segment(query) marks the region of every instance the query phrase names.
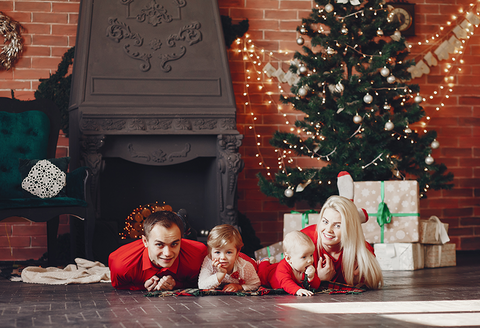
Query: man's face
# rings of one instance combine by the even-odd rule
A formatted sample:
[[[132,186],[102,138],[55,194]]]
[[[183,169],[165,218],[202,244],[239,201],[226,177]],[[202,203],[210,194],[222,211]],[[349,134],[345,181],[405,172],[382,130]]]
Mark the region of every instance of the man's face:
[[[143,243],[148,249],[149,258],[152,263],[159,267],[167,268],[171,267],[180,252],[181,242],[181,232],[177,225],[174,224],[169,228],[156,224],[152,229],[147,240],[146,236],[142,236]]]

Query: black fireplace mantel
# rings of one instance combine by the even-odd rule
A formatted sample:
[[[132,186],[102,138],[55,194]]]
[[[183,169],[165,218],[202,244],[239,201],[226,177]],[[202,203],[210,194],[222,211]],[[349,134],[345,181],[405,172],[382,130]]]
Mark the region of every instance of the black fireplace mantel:
[[[208,181],[204,189],[197,192],[200,196],[208,195],[203,214],[199,212],[197,219],[205,221],[205,229],[209,229],[215,224],[226,223],[237,225],[237,211],[236,188],[238,174],[243,168],[243,162],[238,151],[243,136],[236,130],[236,108],[217,0],[81,0],[70,102],[70,154],[72,167],[87,165],[93,173],[92,193],[98,218],[101,214],[101,188],[108,188],[108,181],[99,183],[107,158],[120,158],[129,162],[161,168],[170,165],[176,165],[200,158],[214,158],[215,175],[212,168],[208,168]],[[143,185],[149,181],[138,181]]]

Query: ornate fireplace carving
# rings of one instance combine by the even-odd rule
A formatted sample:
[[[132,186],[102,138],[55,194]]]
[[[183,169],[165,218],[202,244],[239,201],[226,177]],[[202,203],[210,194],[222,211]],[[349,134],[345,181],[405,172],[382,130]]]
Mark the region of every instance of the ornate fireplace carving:
[[[93,172],[92,193],[98,219],[106,214],[102,206],[109,183],[102,178],[104,173],[117,163],[108,159],[119,158],[133,163],[161,168],[191,162],[203,158],[211,158],[214,164],[205,164],[205,189],[197,191],[204,201],[202,213],[188,212],[197,229],[210,229],[212,225],[223,223],[237,224],[236,190],[238,173],[243,169],[243,162],[238,152],[242,138],[236,129],[236,109],[218,8],[216,0],[190,1],[186,0],[81,0],[70,106],[70,153],[72,166],[87,165]],[[136,168],[125,174],[135,174]],[[144,186],[149,181],[137,181]],[[133,209],[139,204],[128,204]],[[165,199],[152,199],[161,202]]]

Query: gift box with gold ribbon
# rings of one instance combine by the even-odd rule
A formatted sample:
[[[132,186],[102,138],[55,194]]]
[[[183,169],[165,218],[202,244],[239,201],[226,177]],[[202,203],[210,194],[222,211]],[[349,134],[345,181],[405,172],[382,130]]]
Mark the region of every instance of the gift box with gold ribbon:
[[[289,232],[297,230],[301,230],[304,228],[317,223],[318,219],[318,213],[314,210],[308,210],[302,213],[297,211],[293,211],[290,213],[284,213],[284,222],[283,237],[285,237]]]
[[[418,182],[414,180],[404,180],[400,181],[374,181],[354,182],[354,202],[358,208],[364,208],[368,211],[369,221],[361,225],[366,239],[368,243],[414,243],[419,241],[419,201]]]
[[[394,243],[392,244],[374,244],[374,249],[376,257],[382,270],[416,270],[424,268],[424,245],[417,243]]]
[[[456,266],[456,243],[447,243],[442,245],[424,245],[425,249],[425,267],[428,268],[443,267],[452,266]]]

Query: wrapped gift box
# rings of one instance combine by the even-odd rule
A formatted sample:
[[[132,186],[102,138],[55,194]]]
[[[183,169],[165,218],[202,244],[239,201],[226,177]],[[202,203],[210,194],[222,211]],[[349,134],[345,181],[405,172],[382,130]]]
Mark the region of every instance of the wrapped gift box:
[[[419,227],[419,235],[420,243],[427,244],[444,244],[450,241],[448,234],[448,229],[449,225],[441,222],[436,216],[431,216],[429,220],[420,220]]]
[[[354,182],[354,201],[358,208],[365,208],[369,216],[369,221],[361,225],[366,239],[369,243],[415,243],[419,241],[419,203],[418,182],[414,180],[404,180],[400,181],[378,181]],[[380,214],[390,212],[392,216],[390,223],[386,223],[386,216]],[[379,204],[382,205],[380,210]]]
[[[452,266],[456,266],[456,243],[447,243],[443,245],[424,245],[425,249],[425,267],[429,268],[442,267]]]
[[[269,258],[273,257],[275,260],[274,264],[275,263],[280,262],[283,258],[283,244],[282,242],[278,242],[274,244],[255,251],[255,259],[257,260],[261,260],[265,258]]]
[[[301,230],[306,227],[317,223],[319,214],[312,210],[310,210],[303,213],[289,213],[284,214],[284,222],[283,237],[285,237],[289,232],[297,230]]]
[[[374,249],[376,257],[382,270],[416,270],[424,268],[424,245],[417,243],[398,243],[388,244],[382,243],[384,244],[374,244]]]

